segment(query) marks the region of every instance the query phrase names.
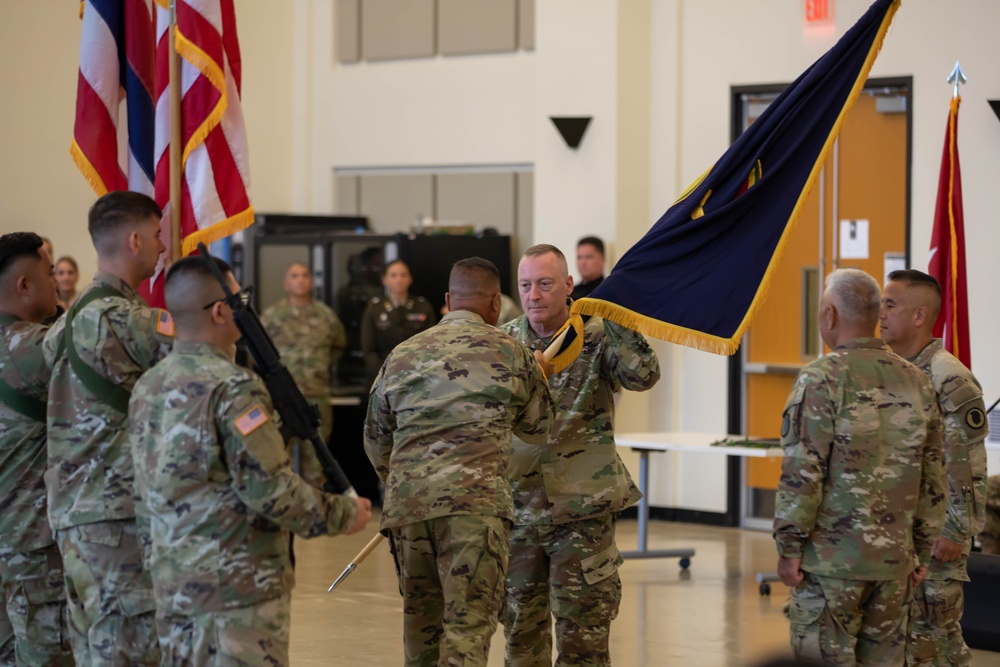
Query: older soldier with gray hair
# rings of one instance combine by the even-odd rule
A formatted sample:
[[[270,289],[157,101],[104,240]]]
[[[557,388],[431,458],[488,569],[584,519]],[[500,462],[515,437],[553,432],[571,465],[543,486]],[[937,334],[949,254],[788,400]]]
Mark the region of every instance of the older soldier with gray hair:
[[[981,387],[969,369],[943,348],[942,341],[934,338],[932,331],[941,306],[941,289],[935,278],[916,269],[892,271],[885,286],[880,314],[882,337],[894,352],[910,361],[931,378],[944,424],[944,449],[949,489],[946,522],[934,544],[928,577],[916,588],[912,610],[906,663],[912,667],[935,665],[970,665],[972,656],[963,639],[960,623],[964,607],[963,582],[969,581],[967,562],[973,539],[984,526],[987,468],[985,442],[988,428]]]
[[[509,473],[512,432],[525,441],[544,444],[551,426],[553,404],[543,374],[528,348],[495,328],[500,311],[500,279],[495,265],[479,257],[458,261],[451,271],[446,301],[450,312],[435,326],[397,345],[382,365],[371,392],[365,429],[365,450],[387,488],[381,526],[388,531],[396,561],[404,607],[404,664],[413,666],[448,665],[485,666],[502,603],[513,509]]]
[[[176,320],[177,341],[172,352],[136,384],[129,408],[129,430],[136,471],[136,509],[139,528],[149,546],[147,558],[155,589],[158,632],[163,666],[248,664],[281,667],[289,663],[290,597],[295,575],[289,559],[289,530],[303,537],[358,532],[370,519],[370,501],[324,493],[306,482],[291,469],[286,446],[272,415],[271,398],[258,376],[232,362],[240,332],[208,261],[216,262],[234,294],[240,290],[224,261],[196,256],[174,262],[166,278],[165,299]]]
[[[778,490],[774,534],[779,555],[778,575],[793,591],[788,613],[792,648],[798,657],[822,660],[823,664],[851,666],[904,664],[907,618],[912,585],[925,578],[934,542],[943,523],[945,507],[941,418],[931,382],[919,369],[887,350],[885,344],[873,336],[880,309],[879,286],[871,277],[855,268],[831,272],[819,306],[819,330],[831,352],[801,369],[784,411],[780,437],[785,450]]]
[[[549,378],[557,409],[551,436],[546,443],[515,441],[511,467],[515,502],[515,527],[512,533],[504,623],[507,642],[505,659],[507,667],[533,667],[551,664],[553,615],[559,665],[610,665],[609,639],[611,622],[617,616],[621,600],[621,582],[618,569],[623,560],[615,542],[615,516],[642,497],[619,457],[614,439],[614,393],[621,388],[640,392],[651,388],[661,376],[657,356],[642,335],[601,318],[593,316],[584,326],[583,349],[569,368]],[[518,264],[518,284],[525,315],[504,325],[502,329],[538,352],[547,348],[558,329],[568,320],[573,283],[564,254],[553,245],[541,244],[528,248]]]
[[[42,343],[48,327],[41,323],[56,312],[57,298],[52,259],[39,236],[26,231],[0,236],[0,509],[0,665],[41,666],[73,665],[66,626],[66,608],[62,561],[46,513],[46,491],[43,477],[46,466],[46,408],[50,370],[42,355]]]

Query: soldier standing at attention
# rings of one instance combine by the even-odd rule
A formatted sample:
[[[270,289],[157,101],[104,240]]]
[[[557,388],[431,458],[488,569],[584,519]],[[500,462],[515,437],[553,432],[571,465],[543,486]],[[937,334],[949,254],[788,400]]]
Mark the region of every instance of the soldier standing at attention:
[[[912,587],[926,576],[932,548],[944,520],[944,475],[941,420],[931,382],[920,370],[886,349],[884,342],[872,336],[879,317],[880,299],[878,283],[858,269],[838,269],[829,275],[819,306],[819,330],[831,352],[800,370],[784,411],[780,437],[785,450],[777,495],[774,534],[779,556],[777,573],[792,590],[789,611],[791,645],[798,658],[819,660],[828,665],[863,666],[903,665],[905,655],[907,622]]]
[[[288,268],[284,281],[286,297],[266,309],[261,316],[261,321],[274,343],[283,361],[305,398],[318,408],[321,420],[320,435],[325,443],[329,438],[333,422],[332,408],[330,404],[331,370],[347,345],[345,329],[335,312],[326,304],[312,299],[313,280],[309,267],[296,262]]]
[[[53,325],[44,342],[45,358],[52,368],[48,408],[48,468],[46,475],[49,519],[63,557],[73,651],[78,665],[157,665],[159,656],[154,624],[154,605],[150,576],[143,566],[135,525],[133,461],[126,437],[127,403],[136,380],[167,353],[173,339],[173,322],[168,312],[148,307],[134,289],[153,274],[164,245],[160,239],[160,209],[152,199],[136,192],[118,191],[101,196],[89,211],[88,226],[98,257],[98,271],[93,282],[84,289],[68,313]]]
[[[433,326],[436,321],[433,306],[421,296],[410,297],[408,290],[413,283],[408,266],[401,260],[394,260],[383,267],[382,280],[387,296],[371,299],[363,313],[361,325],[361,347],[370,376],[374,377],[392,349],[412,336]]]
[[[40,323],[55,313],[57,298],[52,261],[38,234],[23,232],[0,236],[0,509],[0,613],[9,620],[0,627],[0,665],[41,666],[74,665],[65,624],[66,605],[62,562],[46,513],[46,491],[43,477],[46,467],[46,408],[50,371],[43,358],[42,343],[48,327]]]
[[[594,316],[585,325],[582,351],[571,367],[548,379],[556,405],[555,421],[547,444],[515,440],[511,466],[515,513],[507,581],[507,602],[504,614],[507,665],[517,667],[551,665],[552,644],[550,614],[556,618],[557,665],[610,665],[609,639],[610,623],[617,615],[621,598],[621,583],[617,569],[622,560],[615,542],[614,524],[617,513],[637,502],[641,495],[618,456],[614,436],[614,392],[621,388],[642,392],[652,387],[661,376],[657,357],[642,335]],[[525,315],[504,325],[501,329],[537,351],[546,349],[553,335],[568,319],[573,284],[564,254],[552,245],[535,245],[526,251],[518,266],[519,291]]]
[[[398,345],[383,365],[371,391],[365,428],[365,448],[380,478],[387,484],[381,528],[388,531],[396,561],[404,607],[404,664],[410,666],[452,665],[485,666],[502,602],[513,508],[508,473],[512,432],[528,442],[544,444],[550,429],[553,405],[542,371],[527,348],[494,328],[500,311],[500,279],[495,265],[479,257],[458,261],[451,271],[446,299],[450,311],[438,325]]]
[[[233,362],[240,331],[207,262],[216,261],[234,294],[240,290],[227,263],[196,256],[175,261],[165,280],[165,301],[176,321],[177,339],[172,352],[136,384],[130,404],[129,431],[136,472],[138,527],[149,545],[148,562],[155,588],[158,630],[163,666],[240,664],[282,667],[289,663],[290,599],[295,574],[289,560],[289,530],[303,537],[358,532],[370,520],[370,500],[324,493],[304,481],[291,468],[286,447],[272,416],[271,399],[259,377]]]
[[[605,249],[603,241],[595,236],[588,236],[579,240],[577,244],[577,270],[581,277],[581,283],[574,285],[571,297],[575,300],[587,297],[604,281]]]
[[[983,554],[1000,554],[1000,475],[993,475],[988,478],[985,502],[985,515],[984,528],[980,535],[980,540]]]
[[[963,583],[969,581],[967,562],[973,539],[984,526],[987,471],[985,443],[987,423],[981,387],[971,372],[956,357],[944,350],[941,340],[933,338],[932,330],[940,309],[941,293],[937,279],[920,271],[911,269],[890,272],[884,290],[880,315],[882,338],[894,352],[910,361],[931,378],[944,425],[944,451],[949,490],[946,519],[940,535],[934,542],[928,576],[915,590],[906,660],[909,666],[966,666],[971,664],[971,654],[963,639],[960,623],[964,606]]]

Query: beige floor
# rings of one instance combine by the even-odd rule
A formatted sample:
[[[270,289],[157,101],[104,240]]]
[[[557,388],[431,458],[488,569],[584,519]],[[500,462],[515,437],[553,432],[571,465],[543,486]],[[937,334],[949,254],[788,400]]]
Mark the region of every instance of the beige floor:
[[[689,571],[681,571],[676,560],[628,560],[622,568],[624,594],[620,615],[612,627],[612,654],[615,667],[651,667],[655,666],[712,667],[752,665],[758,659],[785,653],[787,644],[787,625],[781,611],[788,589],[776,582],[771,597],[760,597],[754,575],[760,569],[774,568],[774,547],[767,533],[653,521],[650,532],[650,545],[661,548],[692,546],[698,551]],[[299,558],[297,587],[293,596],[291,657],[293,666],[352,667],[401,664],[401,607],[390,555],[383,545],[334,593],[327,595],[326,588],[371,536],[367,533],[357,536],[296,542]],[[636,525],[634,521],[619,522],[619,546],[625,550],[635,545]],[[977,667],[1000,667],[1000,654],[976,651],[974,663]],[[503,637],[501,628],[493,640],[490,665],[502,665]]]

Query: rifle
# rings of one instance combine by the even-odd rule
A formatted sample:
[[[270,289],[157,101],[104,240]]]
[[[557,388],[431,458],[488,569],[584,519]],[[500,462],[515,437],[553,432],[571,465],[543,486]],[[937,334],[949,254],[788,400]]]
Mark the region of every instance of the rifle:
[[[214,276],[219,282],[225,294],[224,302],[233,310],[234,320],[242,335],[242,341],[259,369],[264,382],[282,422],[282,435],[287,439],[295,437],[313,444],[326,478],[325,490],[355,498],[359,497],[344,472],[319,434],[320,417],[316,408],[308,403],[281,360],[278,352],[251,304],[242,300],[239,293],[232,293],[223,275],[204,244],[198,243],[199,254],[208,259],[207,263]]]

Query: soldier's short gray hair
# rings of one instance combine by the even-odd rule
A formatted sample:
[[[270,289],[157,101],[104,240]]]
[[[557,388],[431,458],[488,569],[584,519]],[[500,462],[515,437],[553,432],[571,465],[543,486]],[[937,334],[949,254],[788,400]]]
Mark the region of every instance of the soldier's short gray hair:
[[[845,268],[834,271],[826,277],[826,291],[834,301],[841,316],[850,321],[866,325],[870,323],[873,327],[878,320],[880,311],[881,299],[880,287],[873,277],[860,269]]]

